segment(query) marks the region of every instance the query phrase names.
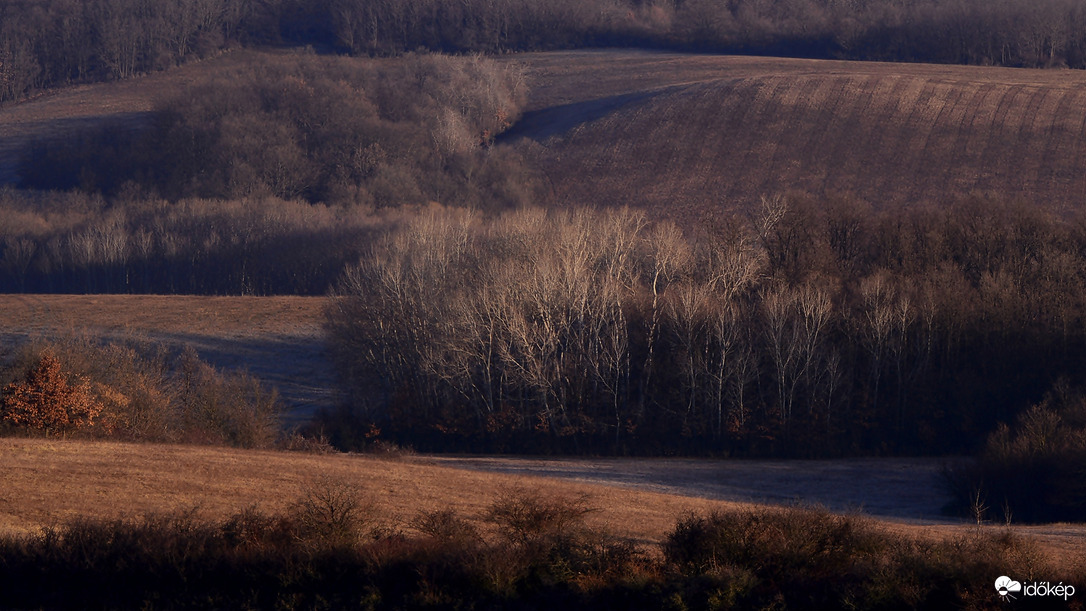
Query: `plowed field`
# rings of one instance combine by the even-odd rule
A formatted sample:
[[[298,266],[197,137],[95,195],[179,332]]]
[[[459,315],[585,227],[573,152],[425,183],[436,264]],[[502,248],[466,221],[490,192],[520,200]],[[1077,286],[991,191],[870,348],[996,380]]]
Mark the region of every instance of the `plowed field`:
[[[678,216],[722,205],[745,205],[767,195],[794,191],[855,194],[879,206],[941,201],[974,193],[1078,207],[1086,194],[1086,72],[692,55],[622,51],[527,54],[514,58],[529,68],[533,83],[531,105],[523,120],[504,139],[525,151],[546,173],[558,201],[571,204],[635,205]]]

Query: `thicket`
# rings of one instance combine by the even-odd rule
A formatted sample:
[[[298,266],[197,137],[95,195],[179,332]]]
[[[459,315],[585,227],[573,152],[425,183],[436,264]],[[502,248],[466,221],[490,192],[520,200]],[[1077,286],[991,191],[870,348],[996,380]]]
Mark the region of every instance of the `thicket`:
[[[935,608],[999,609],[1004,604],[992,587],[992,575],[1008,574],[1078,584],[1083,576],[1070,567],[1051,567],[1034,546],[1012,535],[973,534],[950,541],[920,540],[882,532],[860,519],[804,510],[754,510],[684,516],[666,539],[663,556],[618,540],[604,531],[587,527],[581,519],[557,520],[552,516],[581,515],[564,509],[566,499],[510,494],[494,503],[482,526],[449,511],[421,513],[407,530],[375,530],[360,513],[353,524],[356,537],[325,537],[334,522],[327,514],[307,512],[313,500],[306,494],[287,512],[273,516],[251,508],[221,521],[202,519],[193,512],[114,521],[77,520],[30,536],[0,538],[0,605],[16,608],[332,608],[391,609],[414,608],[694,608]],[[510,507],[539,518],[513,529]]]
[[[278,418],[282,408],[275,393],[264,388],[258,380],[243,372],[222,372],[201,361],[192,349],[174,355],[159,346],[128,342],[106,342],[90,337],[70,337],[60,340],[30,342],[6,355],[0,380],[8,381],[0,394],[0,433],[16,434],[77,436],[139,441],[201,443],[245,447],[271,447],[282,437]]]
[[[1020,414],[1010,423],[1000,423],[975,460],[951,470],[948,474],[957,509],[963,513],[971,513],[980,520],[1035,522],[1086,521],[1086,397],[1068,387],[1067,383],[1060,383],[1045,400]]]
[[[489,150],[494,137],[517,120],[527,92],[523,72],[517,66],[476,57],[413,55],[380,61],[297,54],[251,54],[243,65],[197,81],[183,92],[159,101],[144,125],[109,124],[59,136],[30,145],[22,155],[19,170],[21,188],[78,189],[88,192],[163,197],[172,200],[189,197],[228,199],[262,196],[382,207],[438,201],[448,205],[495,206],[522,204],[533,193],[531,184],[512,170],[520,165],[509,149]]]
[[[947,207],[875,211],[849,200],[814,200],[799,197],[767,199],[759,211],[728,214],[686,232],[668,221],[652,222],[632,210],[520,210],[489,217],[468,211],[431,208],[391,230],[344,276],[328,314],[328,335],[349,392],[346,409],[325,416],[325,428],[340,447],[353,447],[376,426],[386,438],[427,450],[750,454],[806,456],[857,453],[945,453],[977,450],[989,432],[1040,399],[1056,380],[1083,375],[1086,227],[1079,216],[1057,217],[1039,208],[972,198]]]
[[[439,0],[176,0],[164,3],[147,0],[6,0],[0,3],[0,102],[30,95],[44,88],[93,80],[124,78],[214,54],[232,46],[250,44],[312,45],[345,53],[387,55],[423,48],[443,52],[533,50],[595,46],[641,46],[833,58],[1036,66],[1086,67],[1086,11],[1077,0],[879,0],[862,2],[827,0],[464,0],[452,3]]]

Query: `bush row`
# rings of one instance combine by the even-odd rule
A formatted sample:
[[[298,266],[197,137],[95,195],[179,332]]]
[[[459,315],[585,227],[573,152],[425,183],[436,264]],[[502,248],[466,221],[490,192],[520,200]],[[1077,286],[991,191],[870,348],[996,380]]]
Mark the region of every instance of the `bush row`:
[[[1032,544],[1012,535],[974,534],[946,541],[916,539],[885,532],[861,519],[805,510],[752,509],[684,516],[667,536],[662,557],[583,524],[583,505],[531,494],[507,494],[491,505],[484,522],[486,532],[452,511],[424,512],[405,530],[373,531],[365,520],[373,515],[354,510],[360,501],[350,488],[331,482],[310,491],[283,514],[269,515],[251,508],[221,521],[202,519],[192,512],[116,521],[77,520],[33,536],[0,538],[0,605],[21,608],[357,608],[361,609],[456,608],[536,609],[553,607],[654,609],[787,608],[929,608],[1000,609],[1004,604],[992,586],[993,575],[1035,576],[1052,582],[1081,583],[1083,575],[1065,567],[1053,567]],[[330,505],[322,501],[332,492],[338,501]]]

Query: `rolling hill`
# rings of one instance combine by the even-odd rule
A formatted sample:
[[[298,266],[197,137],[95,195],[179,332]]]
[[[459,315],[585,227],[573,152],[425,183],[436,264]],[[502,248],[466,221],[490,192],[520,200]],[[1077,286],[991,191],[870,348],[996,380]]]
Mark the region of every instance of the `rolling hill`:
[[[0,460],[5,466],[4,486],[0,491],[0,534],[30,532],[80,516],[93,519],[136,518],[150,514],[197,509],[202,516],[219,519],[252,506],[267,512],[281,511],[300,496],[307,485],[328,481],[353,485],[375,505],[375,521],[388,529],[408,529],[412,519],[424,511],[451,510],[481,524],[488,506],[507,491],[530,490],[540,494],[569,498],[587,495],[593,511],[588,522],[638,544],[658,544],[684,512],[705,512],[751,505],[662,491],[657,487],[626,482],[604,485],[593,479],[551,477],[477,470],[463,459],[436,459],[424,456],[386,457],[338,454],[326,455],[195,446],[5,438],[0,440]],[[1043,555],[1062,558],[1069,568],[1082,560],[1083,526],[1073,524],[1015,525],[1013,531],[1040,544]],[[976,525],[949,522],[921,524],[868,518],[877,528],[921,538],[956,538],[979,532]],[[666,461],[623,461],[631,470],[650,463],[653,468],[669,468]],[[488,468],[515,472],[520,465],[513,459]],[[690,477],[695,472],[676,463],[675,478]],[[998,533],[1002,526],[986,526],[983,532]]]
[[[722,205],[743,205],[776,193],[853,194],[878,206],[943,201],[976,193],[1062,206],[1079,206],[1086,192],[1086,72],[686,54],[631,50],[599,50],[513,54],[501,58],[527,67],[531,87],[525,116],[498,140],[500,145],[515,146],[546,175],[556,202],[571,205],[636,205],[682,217]],[[235,51],[213,59],[137,79],[65,89],[0,109],[0,182],[15,180],[18,148],[35,139],[99,120],[143,121],[157,96],[182,89],[200,74],[230,69],[259,51]]]
[[[1036,70],[674,54],[630,51],[581,51],[519,55],[532,78],[531,102],[523,120],[505,135],[504,141],[519,147],[546,173],[557,202],[569,204],[637,205],[680,217],[720,205],[749,204],[764,196],[798,190],[814,194],[853,194],[879,206],[942,201],[972,194],[990,194],[1059,206],[1079,206],[1086,191],[1086,72],[1059,70]]]

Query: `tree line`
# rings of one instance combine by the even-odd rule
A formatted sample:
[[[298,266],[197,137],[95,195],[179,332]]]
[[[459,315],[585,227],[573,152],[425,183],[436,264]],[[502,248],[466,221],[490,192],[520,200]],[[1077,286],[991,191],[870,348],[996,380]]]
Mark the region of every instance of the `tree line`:
[[[439,0],[113,0],[5,0],[0,3],[0,102],[23,98],[41,90],[73,83],[122,78],[161,69],[240,45],[310,45],[339,53],[385,55],[424,49],[447,52],[502,52],[602,46],[629,46],[846,59],[1086,68],[1086,8],[1074,0],[467,0],[452,3]]]
[[[4,0],[0,5],[0,102],[22,98],[44,89],[73,83],[117,79],[166,68],[196,58],[206,57],[245,39],[256,14],[256,3],[249,0]]]
[[[630,210],[512,211],[489,218],[464,210],[430,209],[387,232],[345,276],[329,311],[328,336],[349,387],[348,409],[326,416],[324,426],[343,447],[361,443],[376,430],[393,440],[428,449],[487,449],[499,451],[831,455],[849,453],[970,451],[1001,421],[1007,422],[1061,379],[1083,374],[1086,234],[1079,214],[1067,220],[1028,206],[971,198],[944,209],[872,210],[849,200],[811,200],[798,196],[768,199],[753,213],[722,213],[700,230],[686,230]]]
[[[345,266],[363,253],[366,242],[384,223],[395,222],[395,214],[375,214],[371,209],[289,202],[270,197],[228,201],[203,199],[114,201],[79,193],[7,191],[0,191],[0,291],[23,293],[123,293],[253,295],[280,294],[324,295],[337,280]]]

